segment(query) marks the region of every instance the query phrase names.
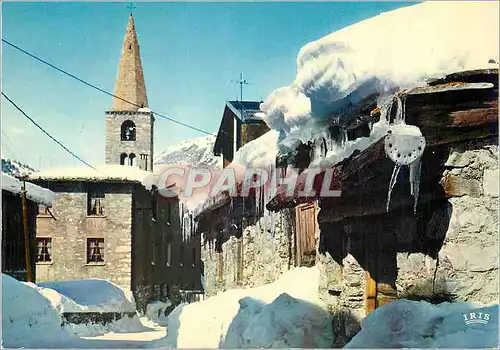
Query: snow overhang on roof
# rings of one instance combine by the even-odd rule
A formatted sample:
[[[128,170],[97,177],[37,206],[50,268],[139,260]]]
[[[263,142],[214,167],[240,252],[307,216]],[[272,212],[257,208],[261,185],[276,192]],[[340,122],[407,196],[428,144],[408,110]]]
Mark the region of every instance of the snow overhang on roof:
[[[55,200],[55,193],[54,193],[48,189],[36,185],[29,182],[25,182],[26,188],[26,195],[27,199],[36,203],[43,204],[50,207]],[[6,174],[2,172],[1,183],[2,189],[15,195],[20,195],[22,188],[22,181],[16,178]]]

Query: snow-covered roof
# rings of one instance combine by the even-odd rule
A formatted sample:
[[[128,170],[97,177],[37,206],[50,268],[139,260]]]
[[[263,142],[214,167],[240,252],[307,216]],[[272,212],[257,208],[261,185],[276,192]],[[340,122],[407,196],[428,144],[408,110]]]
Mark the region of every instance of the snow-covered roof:
[[[350,94],[361,89],[360,95],[367,96],[371,93],[387,94],[392,88],[403,89],[424,84],[427,79],[439,78],[451,73],[468,70],[490,68],[498,68],[499,56],[499,2],[439,2],[431,1],[395,10],[349,26],[304,46],[298,55],[296,79],[291,85],[275,90],[260,107],[266,114],[266,122],[270,128],[289,134],[305,125],[312,118],[322,117],[344,107],[341,102]]]
[[[245,122],[255,120],[263,120],[262,115],[259,119],[259,113],[263,113],[260,110],[260,102],[252,101],[227,101],[227,105],[231,110],[241,121]]]
[[[85,166],[54,168],[38,172],[35,172],[29,175],[29,180],[48,180],[67,181],[106,182],[118,181],[125,182],[134,182],[141,183],[147,190],[151,190],[152,186],[156,184],[158,180],[158,174],[142,170],[137,167],[120,165],[104,165],[95,167],[95,169]]]
[[[54,193],[48,189],[39,186],[28,182],[26,182],[26,198],[36,203],[43,204],[47,206],[52,206],[55,199],[55,193]],[[13,177],[2,172],[1,181],[2,185],[2,189],[16,195],[21,194],[22,182],[16,178]]]

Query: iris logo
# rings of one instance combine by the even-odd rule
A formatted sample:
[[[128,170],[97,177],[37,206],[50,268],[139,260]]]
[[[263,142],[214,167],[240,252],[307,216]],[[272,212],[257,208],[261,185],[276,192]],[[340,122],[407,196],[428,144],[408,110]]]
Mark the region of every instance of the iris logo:
[[[490,318],[490,314],[486,313],[478,312],[470,312],[472,313],[462,314],[464,318],[464,321],[467,325],[472,324],[488,324]]]

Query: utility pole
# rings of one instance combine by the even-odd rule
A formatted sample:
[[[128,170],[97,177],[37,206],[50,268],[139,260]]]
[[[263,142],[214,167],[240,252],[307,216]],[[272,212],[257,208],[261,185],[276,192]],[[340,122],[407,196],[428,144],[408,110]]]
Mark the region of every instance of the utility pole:
[[[27,282],[33,282],[33,278],[31,262],[30,246],[30,242],[28,222],[28,212],[26,194],[26,186],[25,179],[22,179],[21,197],[22,205],[22,211],[24,238],[25,252],[26,272]]]
[[[240,85],[240,101],[243,101],[243,85],[249,85],[248,81],[244,80],[243,79],[242,73],[240,73],[240,79],[236,81],[233,80],[231,81]]]

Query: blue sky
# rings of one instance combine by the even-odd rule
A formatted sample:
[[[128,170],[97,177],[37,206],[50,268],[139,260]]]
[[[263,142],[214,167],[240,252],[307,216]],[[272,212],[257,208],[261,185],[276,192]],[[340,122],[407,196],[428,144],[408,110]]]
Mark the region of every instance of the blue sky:
[[[150,108],[168,116],[209,132],[217,131],[226,100],[237,99],[240,88],[231,80],[237,80],[241,71],[250,84],[243,89],[244,100],[263,100],[275,89],[290,83],[295,79],[297,53],[303,45],[339,29],[383,12],[413,4],[384,2],[273,3],[134,3],[134,17],[138,34]],[[112,93],[129,11],[126,3],[103,3],[91,2],[69,3],[7,3],[3,2],[3,38],[48,61]],[[105,112],[111,105],[111,97],[90,88],[42,64],[2,43],[2,90],[23,109],[55,137],[88,162],[96,165],[104,163],[104,148]],[[78,165],[77,161],[44,135],[2,98],[2,156],[18,158],[36,168],[67,165]],[[155,125],[155,153],[183,140],[205,135],[157,117]]]

